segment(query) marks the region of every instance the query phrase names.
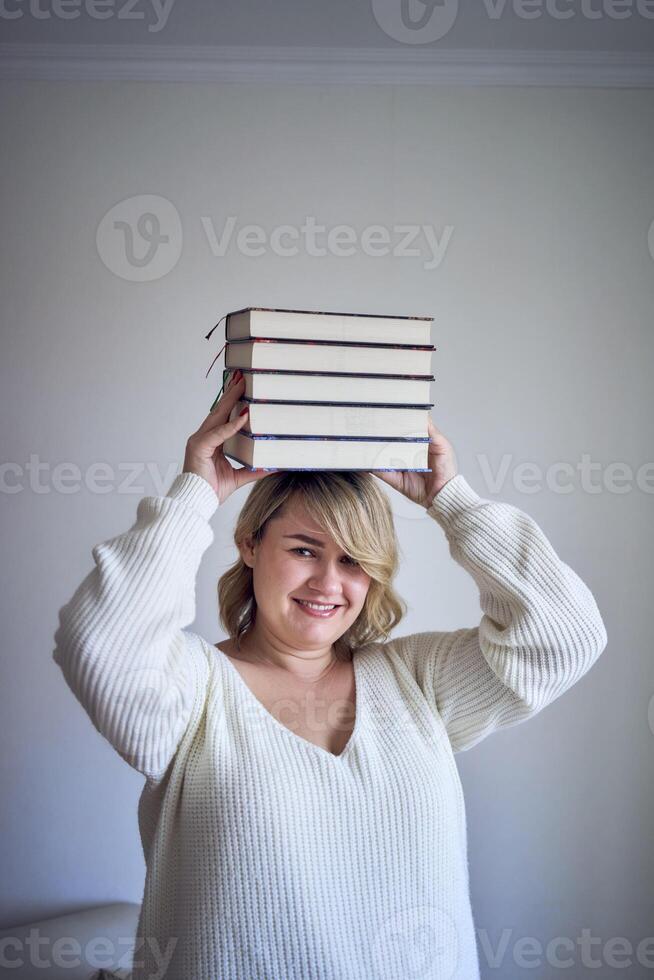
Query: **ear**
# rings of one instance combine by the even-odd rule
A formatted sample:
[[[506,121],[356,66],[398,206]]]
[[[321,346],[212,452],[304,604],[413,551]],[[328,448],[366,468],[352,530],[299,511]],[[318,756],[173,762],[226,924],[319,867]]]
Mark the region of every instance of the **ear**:
[[[255,559],[255,551],[252,538],[248,536],[239,547],[239,551],[244,562],[248,567],[253,567]]]

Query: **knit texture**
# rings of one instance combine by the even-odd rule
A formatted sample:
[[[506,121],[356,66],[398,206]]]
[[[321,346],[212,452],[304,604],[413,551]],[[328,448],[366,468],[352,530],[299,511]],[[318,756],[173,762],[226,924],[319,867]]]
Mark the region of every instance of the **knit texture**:
[[[142,497],[131,529],[92,548],[95,566],[60,612],[53,657],[91,721],[127,763],[146,777],[137,814],[147,869],[134,959],[133,980],[362,980],[419,977],[423,980],[478,980],[479,967],[469,890],[465,806],[454,753],[471,748],[491,733],[529,719],[569,689],[596,662],[608,639],[592,592],[558,556],[535,521],[514,506],[481,498],[459,473],[442,488],[425,512],[444,530],[452,557],[471,574],[479,589],[482,617],[478,627],[446,632],[423,632],[364,646],[355,655],[356,727],[341,755],[335,756],[284,727],[256,698],[226,655],[187,627],[195,619],[195,579],[202,556],[214,538],[210,522],[219,502],[209,483],[194,473],[181,473],[164,496]]]

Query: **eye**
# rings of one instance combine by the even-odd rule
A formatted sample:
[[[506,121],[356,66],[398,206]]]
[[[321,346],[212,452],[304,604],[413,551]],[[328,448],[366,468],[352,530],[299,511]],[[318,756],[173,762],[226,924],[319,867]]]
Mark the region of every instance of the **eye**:
[[[299,546],[290,550],[293,552],[305,552],[303,551],[309,552],[309,554],[313,555],[312,551],[305,547]],[[352,559],[348,556],[344,556],[347,562],[348,562],[354,566],[358,566],[359,563]]]

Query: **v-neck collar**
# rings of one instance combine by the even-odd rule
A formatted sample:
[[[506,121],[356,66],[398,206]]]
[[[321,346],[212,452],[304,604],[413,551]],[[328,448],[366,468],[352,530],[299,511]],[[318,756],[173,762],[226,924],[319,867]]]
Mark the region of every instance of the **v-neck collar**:
[[[260,713],[279,729],[311,751],[317,752],[331,760],[335,763],[339,763],[347,757],[358,737],[363,724],[363,717],[365,712],[363,688],[364,671],[361,657],[356,652],[352,660],[355,682],[355,722],[348,741],[341,753],[337,755],[299,735],[279,721],[263,704],[254,694],[242,675],[226,653],[214,645],[212,648],[226,664],[226,669],[235,675],[236,683],[244,697],[255,705]]]

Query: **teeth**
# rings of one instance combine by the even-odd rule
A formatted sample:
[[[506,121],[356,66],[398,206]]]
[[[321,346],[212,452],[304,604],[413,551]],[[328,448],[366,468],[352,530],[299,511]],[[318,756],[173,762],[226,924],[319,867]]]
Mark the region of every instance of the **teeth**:
[[[306,606],[310,608],[315,609],[319,611],[328,611],[337,607],[334,605],[327,606],[325,605],[320,605],[308,602],[301,600],[296,600]]]

